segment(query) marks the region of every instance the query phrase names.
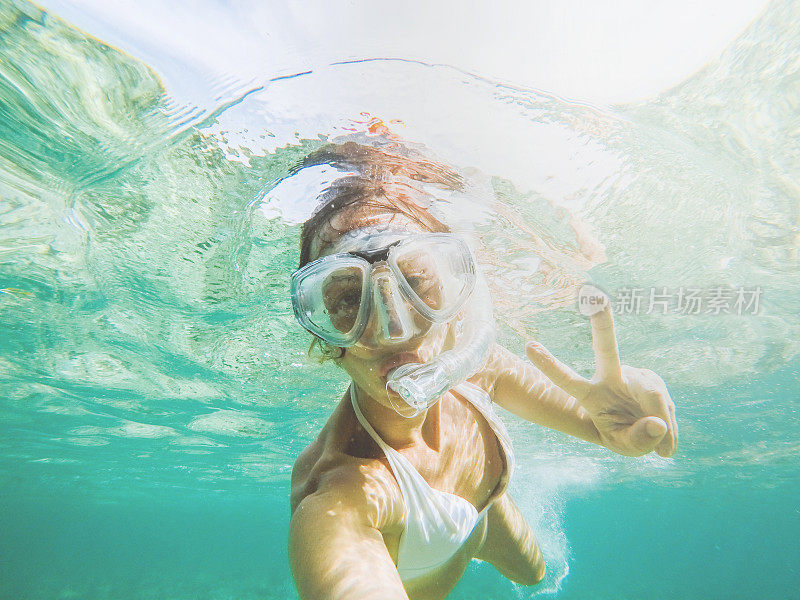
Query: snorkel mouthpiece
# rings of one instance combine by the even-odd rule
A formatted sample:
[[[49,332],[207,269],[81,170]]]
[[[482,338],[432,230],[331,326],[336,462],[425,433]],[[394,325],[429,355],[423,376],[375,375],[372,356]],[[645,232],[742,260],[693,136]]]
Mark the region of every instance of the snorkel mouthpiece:
[[[445,393],[450,388],[450,379],[447,372],[437,359],[424,364],[412,363],[400,366],[392,373],[387,382],[387,387],[394,391],[410,406],[419,412],[429,407],[433,400]]]
[[[494,340],[494,323],[491,300],[485,280],[479,273],[474,290],[466,309],[460,334],[456,335],[455,347],[422,364],[414,363],[405,364],[393,370],[389,375],[386,387],[397,393],[414,412],[413,416],[433,405],[443,394],[475,373],[483,366],[489,349]]]

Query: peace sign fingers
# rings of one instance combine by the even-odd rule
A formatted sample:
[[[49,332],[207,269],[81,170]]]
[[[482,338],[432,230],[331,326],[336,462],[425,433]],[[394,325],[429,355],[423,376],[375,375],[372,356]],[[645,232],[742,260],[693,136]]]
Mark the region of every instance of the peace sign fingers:
[[[593,346],[596,364],[595,378],[602,380],[616,387],[623,384],[623,380],[617,342],[615,334],[614,325],[610,304],[606,303],[605,307],[591,316],[591,323]]]

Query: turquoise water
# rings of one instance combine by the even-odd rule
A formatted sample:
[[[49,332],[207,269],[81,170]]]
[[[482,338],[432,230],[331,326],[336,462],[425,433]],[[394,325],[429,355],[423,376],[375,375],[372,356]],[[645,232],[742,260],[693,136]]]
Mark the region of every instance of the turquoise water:
[[[443,203],[444,214],[475,232],[494,297],[502,341],[516,352],[533,336],[582,373],[591,373],[589,325],[574,310],[574,291],[587,276],[611,292],[627,287],[760,287],[763,293],[757,314],[619,314],[616,323],[623,361],[661,373],[677,405],[682,439],[674,457],[629,459],[505,415],[520,459],[512,493],[541,540],[548,566],[546,581],[534,588],[515,587],[487,565],[473,563],[451,598],[797,598],[799,583],[800,489],[798,482],[800,371],[800,202],[798,8],[794,3],[772,3],[723,54],[678,87],[639,104],[599,108],[493,82],[449,67],[395,60],[344,63],[250,85],[216,82],[217,105],[181,106],[154,69],[24,2],[4,2],[0,15],[0,598],[296,598],[287,564],[288,490],[292,461],[319,430],[347,383],[333,366],[316,367],[305,358],[308,340],[291,317],[286,284],[298,258],[299,225],[309,197],[283,181],[293,164],[325,140],[365,130],[373,118],[475,175],[475,189]]]

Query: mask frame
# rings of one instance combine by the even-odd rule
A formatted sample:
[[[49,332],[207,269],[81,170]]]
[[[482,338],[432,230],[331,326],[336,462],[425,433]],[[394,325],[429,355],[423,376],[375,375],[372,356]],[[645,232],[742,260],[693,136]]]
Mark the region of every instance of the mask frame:
[[[475,259],[468,245],[460,236],[450,233],[424,233],[406,236],[383,247],[364,250],[353,249],[322,257],[306,265],[291,275],[290,290],[294,313],[300,325],[308,331],[332,345],[344,348],[354,345],[362,336],[369,321],[374,292],[372,272],[377,266],[385,264],[394,278],[403,297],[427,320],[434,323],[444,323],[453,318],[464,305],[474,289],[477,276]],[[399,257],[416,246],[424,248],[436,244],[447,244],[455,247],[456,251],[449,257],[460,256],[465,284],[458,296],[440,309],[435,309],[424,302],[412,288],[398,262]],[[313,307],[321,302],[321,297],[313,297],[316,292],[313,286],[303,284],[308,278],[316,277],[337,267],[342,268],[352,267],[360,273],[362,279],[361,296],[353,327],[349,332],[326,330],[313,321]]]

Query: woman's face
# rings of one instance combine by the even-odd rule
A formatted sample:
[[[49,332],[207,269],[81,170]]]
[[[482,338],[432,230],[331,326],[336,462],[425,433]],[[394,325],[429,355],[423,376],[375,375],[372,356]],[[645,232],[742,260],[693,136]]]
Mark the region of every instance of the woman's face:
[[[373,304],[377,301],[370,298],[371,306],[370,314],[364,333],[356,344],[345,349],[342,356],[334,361],[348,373],[354,382],[374,399],[388,406],[392,405],[386,387],[388,373],[398,366],[409,363],[425,363],[453,345],[453,332],[449,323],[435,324],[426,319],[403,297],[398,294],[391,294],[392,301],[402,303],[402,306],[390,307],[389,330],[394,326],[395,307],[407,317],[406,326],[412,335],[400,342],[388,341],[377,316],[378,308]],[[330,288],[326,295],[326,303],[334,324],[337,318],[349,322],[355,318],[348,297],[348,278],[342,275],[338,280],[330,283]],[[391,220],[391,230],[403,230],[411,234],[424,232],[419,225],[402,215],[393,214],[382,216],[370,216],[369,225],[385,223]],[[379,277],[388,272],[386,265],[378,262],[373,265],[373,276]],[[334,241],[319,254],[323,256],[334,253]],[[351,229],[357,229],[367,223],[355,223]],[[346,330],[350,327],[345,323],[340,329]]]

